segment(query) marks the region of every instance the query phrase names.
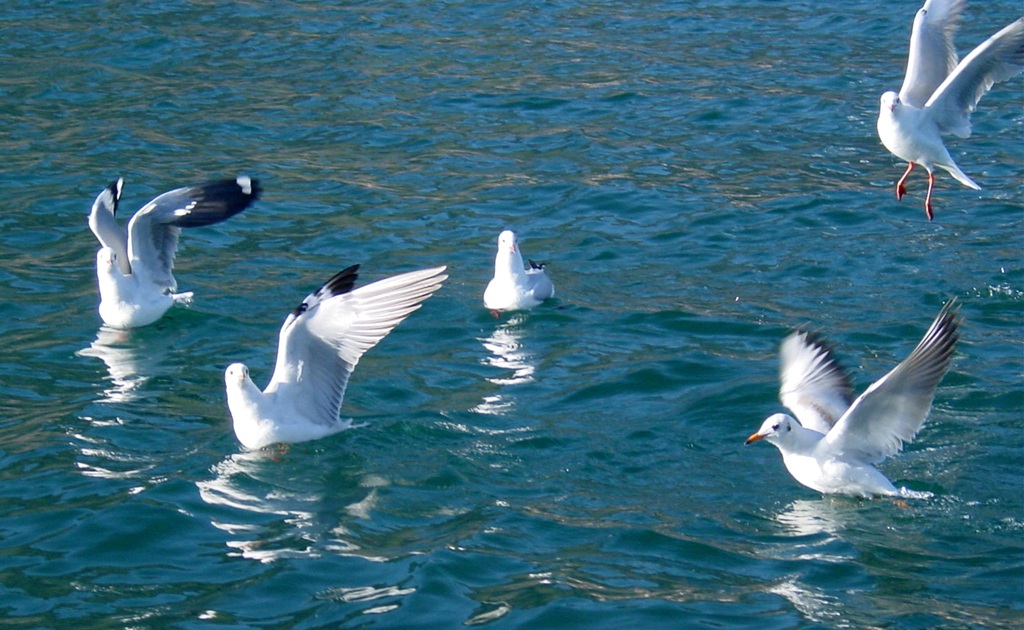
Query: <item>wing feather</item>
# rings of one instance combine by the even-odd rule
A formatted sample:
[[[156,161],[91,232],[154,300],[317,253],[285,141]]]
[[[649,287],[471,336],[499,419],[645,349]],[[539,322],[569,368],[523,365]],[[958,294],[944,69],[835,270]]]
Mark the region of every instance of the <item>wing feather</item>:
[[[220,180],[198,186],[178,188],[160,195],[148,203],[133,216],[128,226],[128,257],[135,272],[143,275],[149,280],[172,291],[177,288],[172,272],[181,227],[198,227],[221,222],[241,212],[257,199],[261,190],[257,180],[242,176],[235,179]]]
[[[821,336],[809,331],[797,331],[788,336],[780,346],[780,401],[793,412],[800,424],[806,428],[825,434],[831,429],[850,406],[853,390],[849,375],[835,359],[831,349]]]
[[[858,397],[843,416],[821,442],[821,447],[835,454],[850,454],[872,463],[877,463],[898,452],[906,441],[912,440],[922,425],[929,411],[938,385],[948,369],[959,337],[958,329],[960,322],[954,300],[950,300],[942,309],[920,342],[907,358]]]
[[[114,251],[122,274],[127,275],[131,273],[131,268],[128,255],[128,235],[126,229],[118,224],[116,220],[116,214],[124,183],[123,177],[110,183],[97,197],[92,206],[88,219],[89,227],[103,247],[109,248]]]
[[[526,271],[526,279],[527,289],[532,292],[534,298],[541,301],[554,297],[555,291],[553,284],[543,268],[534,267]]]
[[[952,39],[965,3],[964,0],[928,0],[915,16],[910,42],[906,75],[899,93],[900,101],[921,109],[932,95],[957,65],[957,56]]]
[[[397,275],[359,288],[316,300],[300,313],[293,312],[281,330],[276,368],[265,393],[276,397],[282,408],[296,409],[301,416],[328,424],[336,422],[349,377],[362,355],[375,345],[438,289],[447,277],[444,266]],[[306,299],[319,295],[326,295],[329,283]]]
[[[1004,28],[973,50],[935,90],[925,105],[943,133],[951,133],[961,137],[968,137],[971,131],[970,116],[980,99],[995,83],[1007,80],[1024,70],[1024,18],[1020,18]]]

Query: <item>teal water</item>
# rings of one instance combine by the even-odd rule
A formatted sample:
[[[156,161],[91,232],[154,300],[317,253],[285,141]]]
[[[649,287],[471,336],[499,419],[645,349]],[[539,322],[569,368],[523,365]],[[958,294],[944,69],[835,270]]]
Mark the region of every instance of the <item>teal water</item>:
[[[923,217],[924,177],[916,176],[902,203],[892,193],[903,167],[881,147],[874,130],[878,95],[900,84],[915,1],[842,3],[743,1],[421,3],[15,2],[0,7],[0,261],[0,613],[5,627],[344,628],[1019,627],[1024,621],[1024,104],[1021,77],[993,89],[974,116],[974,137],[949,143],[956,160],[985,190],[968,191],[940,173],[934,223]],[[777,402],[776,347],[792,325],[811,324],[827,334],[862,389],[906,355],[949,296],[963,302],[963,339],[923,431],[884,471],[897,483],[933,496],[908,503],[823,498],[790,479],[775,448],[742,445]],[[366,281],[438,263],[451,266],[444,289],[364,358],[350,384],[342,413],[368,426],[278,452],[245,453],[232,436],[221,381],[225,365],[244,360],[261,386],[270,377],[278,328],[287,311],[335,271],[357,262]],[[197,301],[145,329],[124,333],[100,329],[94,276],[95,243],[84,218],[94,197],[111,179],[124,175],[126,214],[169,188],[238,173],[260,177],[265,197],[235,220],[184,234],[175,275]],[[480,304],[499,230],[516,228],[526,255],[549,263],[559,299],[528,314],[493,319]],[[1020,14],[1019,1],[971,4],[956,42],[965,52]]]

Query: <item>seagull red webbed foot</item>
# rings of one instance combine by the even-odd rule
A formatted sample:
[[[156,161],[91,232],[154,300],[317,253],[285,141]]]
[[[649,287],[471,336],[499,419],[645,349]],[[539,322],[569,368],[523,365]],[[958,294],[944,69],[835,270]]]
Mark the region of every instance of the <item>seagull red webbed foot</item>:
[[[905,181],[913,170],[915,165],[913,162],[908,162],[908,167],[903,175],[897,183],[896,188],[896,195],[898,200],[901,200],[906,193]]]

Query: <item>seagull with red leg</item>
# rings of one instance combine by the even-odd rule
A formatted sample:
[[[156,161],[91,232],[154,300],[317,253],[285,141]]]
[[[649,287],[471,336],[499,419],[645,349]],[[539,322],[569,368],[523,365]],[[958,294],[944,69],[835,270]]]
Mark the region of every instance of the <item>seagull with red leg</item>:
[[[927,0],[915,17],[905,78],[899,92],[888,91],[881,96],[877,130],[882,143],[893,154],[909,164],[896,186],[896,197],[901,200],[906,192],[905,182],[917,163],[928,171],[930,179],[924,208],[929,221],[933,218],[932,200],[935,167],[942,168],[967,187],[980,190],[979,186],[958,167],[945,147],[942,136],[950,134],[965,138],[971,134],[970,116],[981,98],[994,84],[1014,77],[1024,69],[1024,17],[1014,21],[976,48],[959,63],[952,39],[965,0]]]

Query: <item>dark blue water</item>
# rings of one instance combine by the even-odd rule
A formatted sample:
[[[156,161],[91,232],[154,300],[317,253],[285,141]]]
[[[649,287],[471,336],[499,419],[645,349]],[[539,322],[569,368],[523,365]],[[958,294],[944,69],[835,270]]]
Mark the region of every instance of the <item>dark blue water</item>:
[[[903,167],[874,135],[878,95],[900,85],[914,3],[719,2],[416,3],[8,2],[0,10],[0,287],[0,615],[9,627],[386,627],[391,628],[1018,627],[1024,620],[1024,107],[1021,78],[996,86],[974,116],[974,137],[949,142],[956,161],[984,190],[972,192],[939,173],[934,223],[923,217],[924,176],[915,176],[902,203],[892,193]],[[775,448],[742,444],[778,404],[776,347],[792,325],[811,324],[827,334],[862,389],[906,356],[949,296],[963,303],[963,339],[923,431],[884,471],[897,483],[933,496],[906,504],[821,497],[790,478]],[[231,434],[221,376],[229,362],[246,361],[261,386],[272,372],[277,331],[287,311],[335,271],[357,262],[366,281],[435,264],[449,264],[451,278],[436,296],[364,358],[350,383],[343,412],[368,426],[280,451],[245,453]],[[150,327],[124,333],[100,329],[93,264],[97,245],[84,220],[93,198],[112,178],[125,176],[125,215],[166,189],[238,173],[261,178],[265,197],[237,219],[184,234],[175,275],[197,300]],[[559,299],[528,314],[493,319],[481,306],[497,233],[515,228],[526,255],[549,263]],[[963,53],[1020,15],[1018,1],[970,4],[956,42]]]

